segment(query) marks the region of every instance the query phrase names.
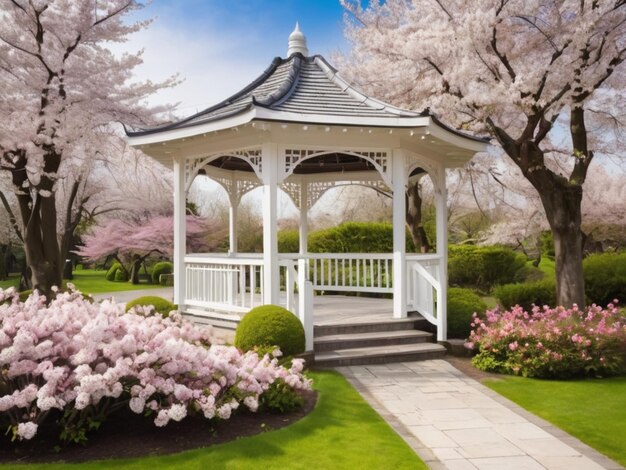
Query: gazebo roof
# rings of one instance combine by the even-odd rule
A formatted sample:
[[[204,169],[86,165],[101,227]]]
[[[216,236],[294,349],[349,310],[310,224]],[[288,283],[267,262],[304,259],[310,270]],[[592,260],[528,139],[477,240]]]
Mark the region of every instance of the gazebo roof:
[[[150,142],[161,135],[166,139],[188,136],[201,132],[217,130],[257,120],[329,125],[379,127],[390,128],[414,128],[426,125],[429,121],[446,130],[465,138],[482,142],[486,140],[457,131],[445,125],[427,111],[417,112],[404,109],[388,104],[362,93],[340,76],[335,68],[320,55],[309,56],[304,36],[297,25],[289,40],[288,59],[276,57],[268,68],[255,80],[240,91],[217,104],[186,118],[153,128],[125,130],[129,138],[141,138],[142,143]]]
[[[366,117],[373,118],[424,117],[429,113],[419,113],[398,108],[367,96],[357,90],[342,78],[332,66],[320,55],[305,57],[297,51],[287,59],[277,57],[259,77],[242,90],[227,99],[192,116],[164,126],[135,132],[128,132],[128,136],[136,136],[199,125],[219,120],[257,108],[262,108],[282,113],[296,113],[301,115],[302,122],[307,122],[307,116],[340,116],[350,118]],[[351,118],[341,124],[350,124]]]

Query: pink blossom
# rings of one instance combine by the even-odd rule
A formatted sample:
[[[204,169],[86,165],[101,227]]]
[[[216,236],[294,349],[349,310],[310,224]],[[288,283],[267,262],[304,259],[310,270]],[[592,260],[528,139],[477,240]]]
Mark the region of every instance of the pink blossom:
[[[19,423],[17,429],[17,435],[21,438],[19,439],[29,440],[33,438],[37,432],[38,426],[36,423],[30,422],[24,423]]]

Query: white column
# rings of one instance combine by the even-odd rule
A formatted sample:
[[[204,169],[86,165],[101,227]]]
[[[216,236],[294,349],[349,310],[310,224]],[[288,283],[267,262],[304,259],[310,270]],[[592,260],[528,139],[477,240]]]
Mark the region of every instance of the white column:
[[[279,304],[279,271],[278,254],[277,231],[277,196],[278,174],[278,150],[276,144],[268,143],[263,143],[262,148],[263,201],[263,253],[264,267],[263,304]]]
[[[448,277],[447,273],[448,257],[447,207],[447,199],[446,176],[445,169],[442,165],[437,176],[435,196],[436,218],[436,233],[437,253],[440,257],[438,270],[440,287],[437,293],[437,341],[445,341],[447,338],[447,299]]]
[[[406,202],[405,198],[407,178],[405,163],[405,153],[401,150],[395,148],[392,154],[393,206],[393,318],[405,318],[407,315],[407,307],[406,252],[406,230],[405,226],[406,214]]]
[[[230,195],[229,199],[230,203],[229,212],[229,254],[236,255],[237,251],[237,246],[238,242],[237,235],[237,219],[238,205],[239,201],[237,200],[236,196]]]
[[[302,255],[306,255],[308,251],[308,243],[307,245],[308,233],[308,181],[303,178],[300,183],[300,202],[299,200],[300,209],[299,242],[299,253]]]
[[[180,310],[184,312],[184,306],[186,298],[185,284],[186,273],[184,260],[186,253],[186,195],[185,172],[185,162],[184,158],[175,158],[173,166],[174,178],[174,250],[173,254],[174,274],[174,303],[178,305]]]
[[[298,262],[298,288],[299,292],[298,299],[298,312],[301,323],[302,322],[305,335],[305,351],[313,351],[314,347],[313,305],[313,288],[312,284],[307,278],[308,262],[304,259],[300,259]]]

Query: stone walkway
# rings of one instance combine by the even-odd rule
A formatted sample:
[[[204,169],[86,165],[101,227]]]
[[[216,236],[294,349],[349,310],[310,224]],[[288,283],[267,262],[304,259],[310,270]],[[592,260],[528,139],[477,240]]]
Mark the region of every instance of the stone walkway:
[[[443,359],[417,362],[337,368],[420,456],[433,469],[533,470],[538,469],[571,470],[622,469],[622,467],[561,430],[531,414],[462,373]]]

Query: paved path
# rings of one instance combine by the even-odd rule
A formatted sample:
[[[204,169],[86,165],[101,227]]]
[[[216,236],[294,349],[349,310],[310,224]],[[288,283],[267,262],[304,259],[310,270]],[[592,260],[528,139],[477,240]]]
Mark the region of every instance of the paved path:
[[[164,288],[141,289],[135,290],[111,292],[107,293],[93,294],[94,300],[99,300],[108,299],[112,297],[119,303],[126,303],[141,296],[158,296],[169,300],[173,300],[173,287],[162,287]]]
[[[571,436],[531,414],[462,373],[444,360],[425,361],[382,365],[341,367],[336,369],[346,376],[362,395],[391,425],[432,469],[532,470],[537,469],[572,470],[619,469],[623,468]]]

